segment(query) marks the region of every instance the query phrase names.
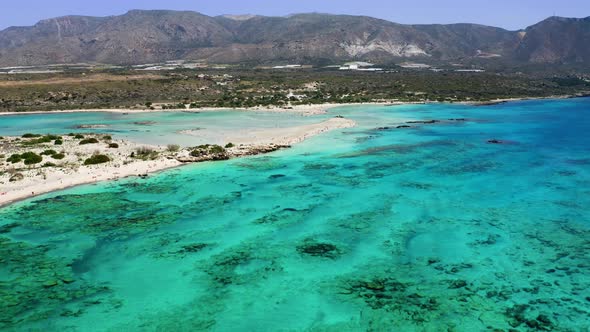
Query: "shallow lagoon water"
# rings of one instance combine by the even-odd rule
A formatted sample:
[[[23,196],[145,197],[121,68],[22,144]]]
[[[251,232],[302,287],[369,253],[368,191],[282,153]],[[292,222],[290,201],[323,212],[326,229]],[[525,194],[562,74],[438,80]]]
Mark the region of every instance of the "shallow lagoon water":
[[[219,111],[173,111],[138,113],[102,112],[88,112],[8,115],[0,117],[0,134],[7,136],[17,136],[27,132],[61,134],[74,133],[107,133],[122,139],[127,139],[146,144],[163,145],[170,144],[191,145],[228,143],[223,141],[223,134],[234,134],[244,128],[248,128],[252,130],[296,126],[315,123],[329,116],[323,115],[311,117],[289,112],[266,112],[221,110]],[[199,133],[197,137],[180,133],[187,130]],[[94,126],[89,128],[79,128],[82,126]]]
[[[5,330],[130,331],[206,330],[213,331],[434,331],[533,330],[586,331],[590,326],[590,129],[590,99],[521,102],[484,107],[441,105],[420,105],[396,107],[348,107],[330,111],[357,120],[359,127],[316,137],[288,150],[256,157],[193,165],[160,173],[145,180],[131,179],[74,188],[22,202],[0,211],[0,328]],[[434,124],[416,124],[411,128],[395,128],[406,121],[400,119],[442,120]],[[504,144],[488,144],[489,139],[503,140]]]

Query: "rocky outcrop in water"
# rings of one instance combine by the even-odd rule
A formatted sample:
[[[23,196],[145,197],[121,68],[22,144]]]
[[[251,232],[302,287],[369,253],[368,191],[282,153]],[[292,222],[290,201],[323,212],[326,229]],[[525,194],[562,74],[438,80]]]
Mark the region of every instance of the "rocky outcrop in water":
[[[204,145],[197,147],[188,149],[189,153],[188,155],[184,154],[180,154],[175,157],[179,162],[186,163],[227,160],[233,158],[258,155],[273,152],[282,149],[290,148],[292,146],[286,145],[282,145],[268,144],[270,145],[248,146],[240,146],[227,149],[217,145]]]

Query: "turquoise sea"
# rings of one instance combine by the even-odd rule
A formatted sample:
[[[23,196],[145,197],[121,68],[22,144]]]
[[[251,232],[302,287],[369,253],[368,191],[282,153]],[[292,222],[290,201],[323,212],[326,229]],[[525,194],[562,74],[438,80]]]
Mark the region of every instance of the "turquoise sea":
[[[515,102],[483,107],[459,105],[359,106],[334,109],[324,118],[340,114],[358,122],[358,127],[318,136],[288,150],[255,157],[192,165],[156,174],[144,180],[134,178],[74,188],[24,201],[0,210],[0,330],[13,331],[590,331],[590,99]],[[319,120],[291,115],[152,113],[124,121],[109,113],[0,117],[0,136],[26,132],[69,132],[76,123],[113,123],[116,136],[149,142],[160,139],[188,144],[176,131],[196,126],[237,127],[243,119],[266,127]],[[135,121],[152,121],[149,131],[136,131]],[[407,124],[411,119],[427,122]]]

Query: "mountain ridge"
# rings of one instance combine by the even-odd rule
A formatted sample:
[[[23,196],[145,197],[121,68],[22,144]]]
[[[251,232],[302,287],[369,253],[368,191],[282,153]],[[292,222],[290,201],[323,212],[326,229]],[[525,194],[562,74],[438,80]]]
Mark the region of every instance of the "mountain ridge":
[[[231,15],[209,16],[193,11],[149,10],[131,10],[122,15],[101,17],[72,15],[42,20],[33,26],[23,27],[10,27],[0,31],[0,66],[15,66],[91,62],[127,65],[182,59],[226,63],[240,63],[247,62],[270,63],[282,62],[331,63],[353,60],[360,60],[384,63],[405,59],[440,61],[454,61],[464,59],[526,63],[539,63],[564,64],[569,63],[590,64],[590,18],[574,18],[552,17],[526,28],[514,31],[496,27],[470,23],[438,24],[401,24],[366,16],[302,13],[281,17],[253,15]]]

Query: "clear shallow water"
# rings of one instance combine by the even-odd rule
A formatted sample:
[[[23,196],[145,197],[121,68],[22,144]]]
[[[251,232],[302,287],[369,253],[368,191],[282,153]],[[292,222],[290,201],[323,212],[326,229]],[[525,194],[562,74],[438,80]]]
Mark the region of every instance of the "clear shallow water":
[[[430,105],[396,107],[351,107],[333,111],[356,120],[360,127],[317,137],[288,150],[259,157],[196,165],[168,171],[144,180],[133,179],[76,188],[26,201],[0,211],[0,328],[11,330],[119,331],[124,330],[158,331],[179,330],[246,331],[476,331],[492,329],[583,331],[590,327],[590,137],[590,99],[524,102],[485,107]],[[402,129],[374,130],[378,127],[399,125],[400,118],[425,119],[465,119]],[[488,139],[502,139],[506,144],[487,144]]]
[[[11,136],[18,136],[28,132],[37,133],[66,134],[71,132],[80,133],[107,133],[121,139],[127,139],[142,143],[158,145],[172,144],[191,145],[228,143],[223,141],[223,135],[233,136],[243,128],[258,129],[277,128],[304,125],[319,122],[328,116],[324,115],[309,117],[294,113],[254,112],[245,112],[229,111],[179,112],[158,112],[129,114],[105,112],[55,113],[51,114],[23,114],[4,116],[0,117],[0,135]],[[181,134],[185,130],[195,131],[199,136]],[[92,128],[79,128],[79,126],[101,126]]]

